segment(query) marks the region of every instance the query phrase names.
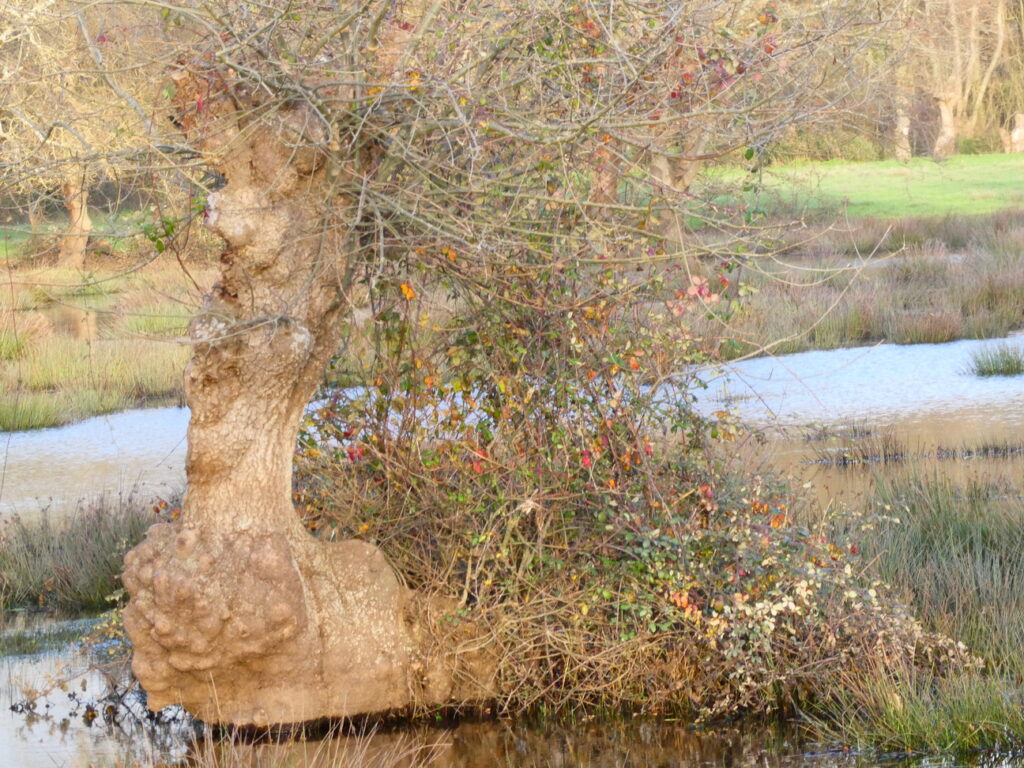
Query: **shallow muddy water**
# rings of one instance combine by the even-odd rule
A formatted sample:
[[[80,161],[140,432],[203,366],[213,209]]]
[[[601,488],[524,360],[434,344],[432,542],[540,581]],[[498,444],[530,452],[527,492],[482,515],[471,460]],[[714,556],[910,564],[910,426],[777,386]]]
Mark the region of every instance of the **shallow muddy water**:
[[[990,478],[1024,479],[1024,377],[979,377],[967,372],[973,351],[1004,341],[1024,345],[1024,338],[1019,336],[1004,340],[969,340],[944,344],[888,345],[809,352],[773,358],[758,358],[734,364],[709,378],[709,389],[698,393],[698,406],[706,412],[728,407],[744,422],[763,429],[768,442],[755,452],[768,467],[814,485],[820,503],[853,503],[870,490],[878,470],[907,470],[942,475],[960,483],[983,482]]]
[[[707,413],[725,408],[733,409],[743,421],[764,427],[788,426],[787,436],[771,445],[775,466],[841,489],[851,475],[826,469],[799,469],[804,462],[819,458],[822,450],[842,444],[833,437],[805,441],[804,435],[826,435],[835,428],[866,427],[897,430],[899,439],[921,455],[938,449],[1024,442],[1024,377],[978,377],[965,372],[973,351],[1001,340],[971,341],[934,345],[879,345],[754,359],[731,365],[709,377],[709,389],[698,392],[698,408]],[[134,488],[163,497],[183,488],[187,408],[153,408],[98,417],[68,426],[30,432],[0,433],[0,517],[16,512],[28,516],[45,506],[59,507],[87,495],[126,491]],[[975,471],[980,464],[946,462],[944,471]],[[1024,345],[1024,336],[1009,339]]]
[[[72,425],[26,432],[0,433],[0,518],[16,513],[30,517],[44,507],[59,508],[86,496],[124,492],[134,489],[160,496],[170,495],[184,487],[185,435],[189,411],[184,408],[155,408],[128,411],[92,418]]]
[[[220,768],[340,768],[412,768],[429,765],[439,768],[651,768],[699,768],[705,766],[764,768],[906,764],[903,754],[886,759],[859,757],[837,750],[800,742],[796,734],[761,725],[725,726],[702,731],[680,722],[629,721],[582,721],[571,725],[533,726],[506,721],[466,722],[461,724],[383,729],[362,728],[350,735],[280,743],[234,743],[226,739],[203,738],[203,730],[174,712],[165,712],[165,721],[155,724],[146,719],[140,694],[130,691],[119,703],[107,697],[109,681],[123,679],[123,666],[97,667],[97,657],[66,651],[0,658],[0,765],[22,768],[120,768],[124,766],[216,766]],[[50,693],[36,697],[33,711],[22,708],[27,694]],[[60,626],[51,624],[44,628],[52,632]]]

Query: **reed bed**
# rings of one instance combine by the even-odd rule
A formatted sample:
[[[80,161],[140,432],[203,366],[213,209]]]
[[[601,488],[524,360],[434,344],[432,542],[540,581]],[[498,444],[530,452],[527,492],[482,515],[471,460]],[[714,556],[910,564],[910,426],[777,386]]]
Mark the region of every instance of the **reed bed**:
[[[1004,337],[1024,326],[1024,271],[1019,268],[1024,255],[1024,231],[1020,228],[987,233],[979,228],[961,252],[942,241],[930,240],[891,255],[860,259],[836,253],[825,255],[809,253],[753,258],[741,268],[738,281],[750,296],[735,303],[723,301],[709,306],[706,316],[691,319],[692,332],[699,337],[717,341],[725,358],[765,351],[780,354],[857,345],[882,341],[899,344],[940,343],[961,339]],[[725,298],[737,287],[726,289]]]
[[[937,752],[1020,749],[1024,742],[1024,505],[1021,489],[1005,482],[981,481],[957,485],[943,477],[910,473],[877,478],[872,510],[875,520],[860,545],[874,575],[890,584],[927,628],[966,644],[981,664],[940,675],[885,658],[874,659],[869,668],[846,676],[837,689],[828,715],[809,717],[817,736],[874,748]]]
[[[181,398],[182,371],[191,351],[182,338],[197,301],[197,281],[209,278],[201,266],[186,274],[177,266],[152,265],[137,272],[123,273],[115,262],[89,274],[53,267],[9,269],[7,285],[0,287],[0,381],[5,392],[0,397],[0,430],[18,430],[53,426],[91,416],[135,406]]]
[[[0,525],[0,609],[29,605],[78,611],[109,607],[108,599],[118,588],[124,554],[141,540],[148,527],[166,515],[170,504],[156,504],[132,492],[120,495],[109,495],[81,502],[75,510],[58,518],[44,512],[38,519],[9,518]]]

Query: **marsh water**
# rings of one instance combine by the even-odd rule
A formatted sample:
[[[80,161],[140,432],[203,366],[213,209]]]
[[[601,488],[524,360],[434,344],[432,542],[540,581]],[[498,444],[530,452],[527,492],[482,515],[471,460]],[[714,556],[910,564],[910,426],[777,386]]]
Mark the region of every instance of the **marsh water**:
[[[217,741],[194,743],[194,731],[176,718],[155,728],[140,714],[145,710],[137,692],[120,699],[108,714],[104,697],[110,682],[123,680],[124,668],[99,669],[96,656],[66,649],[0,658],[0,765],[35,766],[178,765],[205,751],[212,765],[390,765],[489,766],[766,766],[862,764],[861,758],[802,743],[795,735],[766,728],[717,729],[703,733],[679,723],[579,723],[571,727],[541,729],[490,721],[324,741],[232,747]],[[756,451],[761,460],[813,487],[822,503],[853,503],[869,489],[875,473],[893,463],[965,478],[995,474],[1024,477],[1024,377],[978,377],[966,372],[973,352],[997,340],[906,346],[885,345],[748,360],[708,374],[709,387],[698,395],[698,408],[708,413],[728,407],[766,436]],[[0,517],[16,512],[25,515],[90,494],[118,492],[140,485],[146,492],[165,494],[181,488],[188,412],[184,409],[162,408],[98,417],[72,426],[0,436],[4,477],[0,486]],[[30,712],[9,710],[27,694],[71,674],[69,690],[55,689]],[[19,625],[0,624],[0,633],[33,631],[32,621],[23,615]],[[100,702],[90,715],[85,701]]]
[[[189,413],[186,408],[155,408],[128,411],[92,418],[72,425],[24,432],[0,433],[0,518],[17,513],[29,518],[44,508],[61,509],[85,496],[124,493],[134,490],[158,496],[166,496],[181,490],[184,485],[185,436]]]
[[[412,768],[429,765],[438,768],[649,768],[698,768],[715,765],[724,768],[766,768],[910,764],[905,755],[865,758],[802,741],[797,733],[768,725],[720,726],[703,731],[683,723],[636,720],[605,722],[584,720],[559,727],[490,721],[408,727],[393,731],[363,728],[341,736],[274,743],[240,743],[208,738],[178,713],[167,711],[159,724],[146,720],[140,693],[115,687],[125,680],[124,662],[106,662],[101,654],[65,650],[0,658],[0,764],[20,768],[118,768],[130,766],[187,766],[199,762],[208,766],[240,768],[244,766],[332,768]],[[33,711],[24,711],[26,696],[35,697]],[[36,628],[53,633],[60,623]],[[917,764],[940,765],[918,760]]]
[[[744,423],[762,428],[766,443],[753,452],[770,468],[789,475],[803,483],[811,483],[820,504],[854,504],[869,490],[880,471],[897,467],[931,475],[937,473],[961,483],[993,476],[1024,478],[1024,376],[977,376],[969,371],[973,353],[1002,342],[1024,346],[1024,336],[998,340],[968,340],[943,344],[879,345],[751,359],[711,374],[708,388],[698,394],[698,404],[706,411],[728,408]]]
[[[852,434],[887,433],[896,437],[916,458],[980,446],[1008,446],[1024,442],[1024,377],[979,377],[966,372],[974,351],[999,342],[970,340],[936,345],[879,345],[751,359],[706,374],[709,389],[698,392],[698,407],[708,413],[729,407],[742,421],[765,429],[772,440],[770,454],[777,467],[820,483],[822,493],[842,492],[850,474],[834,473],[819,461],[829,450],[841,451]],[[135,488],[157,495],[169,495],[183,487],[187,408],[152,408],[96,417],[73,425],[30,432],[0,433],[0,517],[16,513],[29,516],[42,508],[64,506],[86,495],[125,492]],[[978,462],[945,462],[943,471],[975,471]],[[1008,340],[1024,344],[1024,336]]]

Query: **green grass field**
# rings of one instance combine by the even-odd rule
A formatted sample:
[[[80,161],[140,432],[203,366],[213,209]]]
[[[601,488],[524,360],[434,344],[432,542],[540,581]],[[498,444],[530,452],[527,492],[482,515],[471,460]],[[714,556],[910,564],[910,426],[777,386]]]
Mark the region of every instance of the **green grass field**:
[[[871,162],[832,161],[767,167],[763,173],[764,207],[770,211],[775,207],[845,215],[851,219],[872,218],[891,220],[899,218],[986,214],[1014,207],[1024,206],[1024,155],[961,155],[939,162],[926,158],[916,158],[905,164],[894,160]]]

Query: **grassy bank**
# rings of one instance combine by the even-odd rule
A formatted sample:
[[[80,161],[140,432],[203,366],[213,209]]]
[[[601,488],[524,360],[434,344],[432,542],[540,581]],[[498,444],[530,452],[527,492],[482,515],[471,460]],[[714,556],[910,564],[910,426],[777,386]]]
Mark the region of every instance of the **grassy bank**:
[[[198,301],[198,282],[209,278],[199,267],[186,275],[177,264],[157,263],[129,272],[121,261],[100,260],[90,272],[26,264],[7,264],[0,291],[0,431],[53,426],[97,414],[180,398],[182,370],[191,350],[183,342],[187,321]]]
[[[869,236],[852,229],[845,234],[829,233],[834,240],[826,244],[816,235],[801,247],[767,256],[750,258],[727,279],[742,284],[749,296],[736,304],[724,300],[709,306],[707,314],[690,322],[696,336],[718,341],[726,357],[764,350],[779,354],[881,342],[902,343],[941,343],[954,340],[1004,337],[1024,325],[1024,215],[1001,214],[993,216],[906,224],[893,244],[894,252],[885,251],[870,258],[858,258],[855,239],[843,247],[843,237],[864,237],[864,247],[879,234],[875,222],[868,223]],[[706,274],[714,282],[716,273]]]
[[[958,487],[940,476],[924,477],[912,474],[879,480],[872,510],[878,521],[861,539],[862,554],[874,574],[891,584],[927,628],[965,643],[984,665],[940,676],[880,658],[866,674],[849,674],[837,691],[837,709],[816,723],[819,736],[862,746],[932,752],[960,752],[978,749],[1019,749],[1024,742],[1024,497],[1018,487],[1001,482],[978,482]]]
[[[989,155],[959,155],[938,162],[929,158],[915,158],[906,163],[893,160],[866,162],[835,161],[768,166],[761,173],[762,193],[759,203],[771,211],[803,211],[811,215],[838,215],[844,218],[892,220],[910,217],[968,216],[993,213],[1007,208],[1024,206],[1024,193],[1019,185],[1024,169],[1024,158],[1018,155],[993,154]]]

